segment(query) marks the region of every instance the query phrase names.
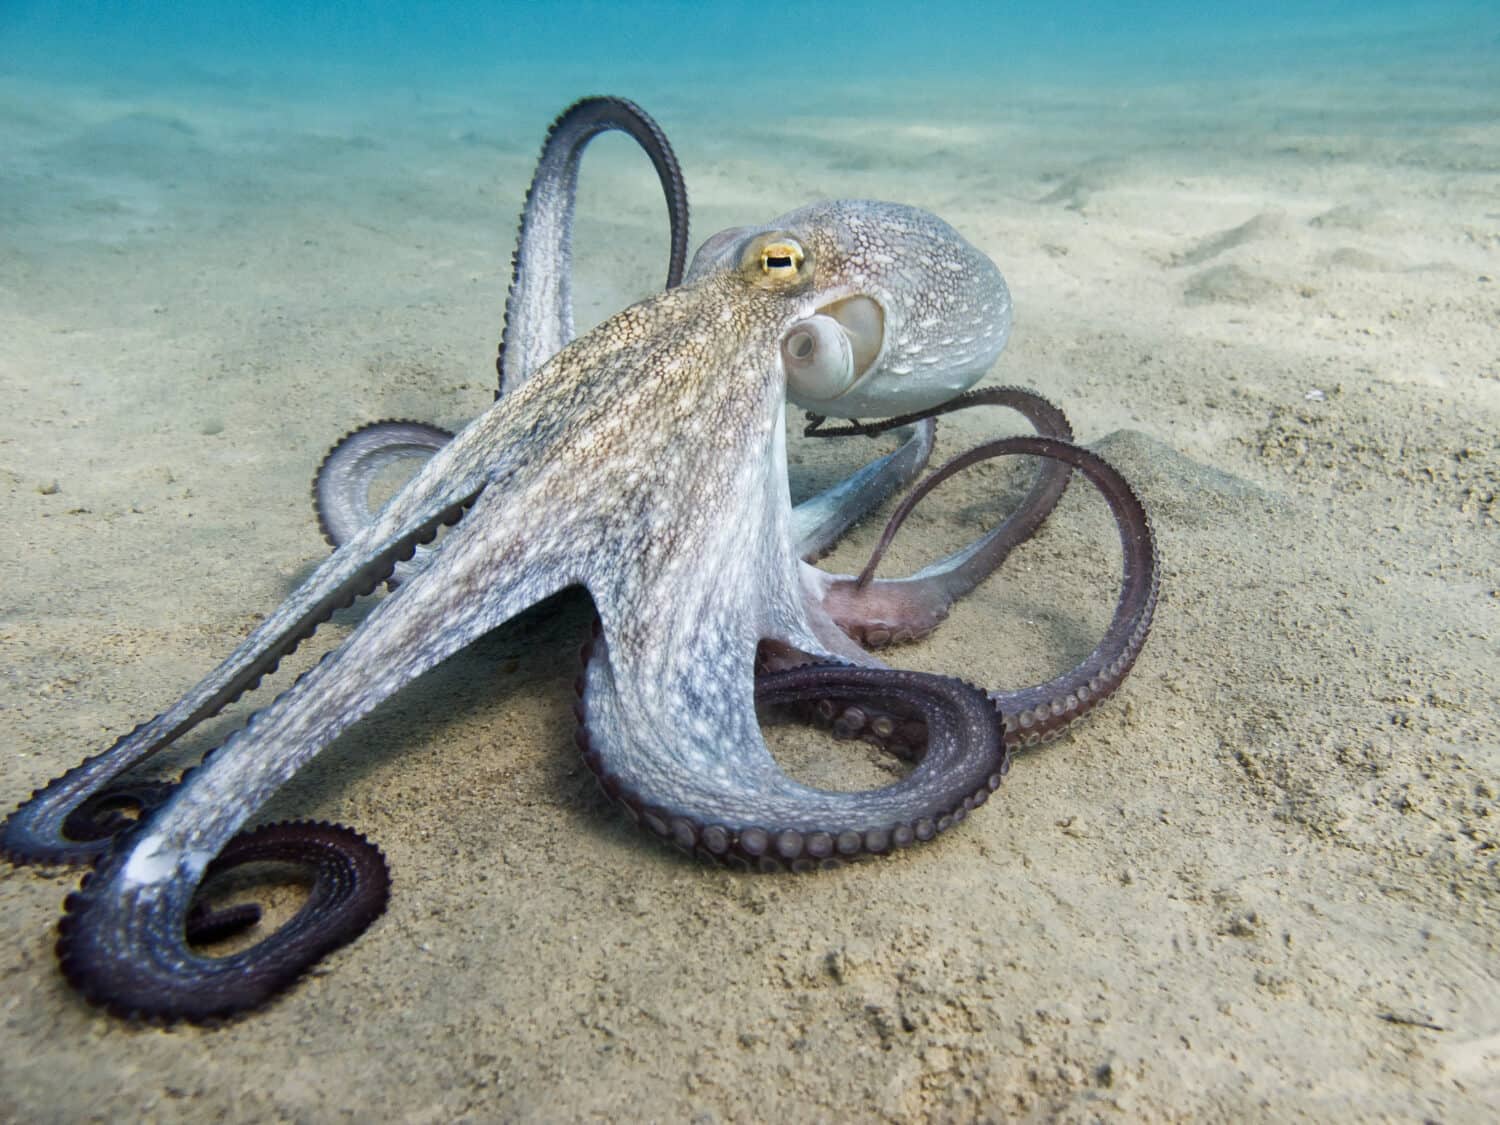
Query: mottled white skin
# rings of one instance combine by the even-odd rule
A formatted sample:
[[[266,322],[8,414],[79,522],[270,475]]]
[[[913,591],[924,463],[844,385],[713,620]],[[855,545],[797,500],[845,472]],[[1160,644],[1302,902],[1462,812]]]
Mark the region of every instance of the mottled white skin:
[[[336,736],[404,684],[526,607],[569,585],[586,586],[603,620],[603,639],[588,667],[587,723],[606,767],[644,799],[707,822],[835,829],[909,820],[930,805],[932,778],[923,771],[872,793],[824,793],[784,778],[762,741],[754,714],[753,669],[757,645],[765,637],[817,657],[874,664],[809,597],[793,531],[783,445],[784,381],[776,354],[786,329],[875,272],[862,256],[881,244],[872,215],[897,226],[904,242],[928,232],[927,262],[967,253],[977,266],[969,279],[947,269],[932,277],[907,262],[884,290],[890,300],[955,292],[993,268],[944,225],[914,209],[866,202],[836,202],[794,212],[783,226],[809,250],[806,273],[790,285],[759,286],[751,270],[722,267],[620,313],[565,349],[438,451],[372,521],[336,552],[219,667],[172,708],[75,773],[90,791],[199,722],[211,701],[259,676],[328,610],[383,580],[394,560],[467,502],[472,508],[436,548],[431,563],[378,605],[350,637],[227,741],[95,875],[69,932],[75,956],[120,961],[122,975],[140,974],[142,956],[173,974],[211,973],[213,962],[162,936],[177,933],[208,862],[270,796]],[[1000,762],[995,756],[972,778],[945,779],[973,791]],[[969,326],[944,323],[934,327],[943,336]]]
[[[420,463],[453,439],[449,432],[420,422],[392,421],[375,423],[351,432],[331,449],[315,478],[315,508],[323,534],[332,547],[342,546],[375,517],[377,510],[370,501],[373,485],[386,469],[403,462]],[[824,555],[853,524],[910,481],[929,461],[935,440],[935,422],[926,419],[910,427],[899,448],[868,463],[837,484],[794,506],[792,513],[792,532],[800,557],[810,562]],[[429,563],[433,549],[419,545],[410,559],[397,563],[391,582],[393,587]]]
[[[635,139],[653,162],[663,186],[671,225],[671,247],[666,288],[681,282],[688,238],[688,197],[674,153],[658,124],[635,103],[615,97],[586,98],[566,110],[550,128],[527,194],[514,255],[498,364],[500,384],[497,396],[518,387],[574,337],[571,280],[573,220],[580,163],[589,142],[603,131],[620,130]],[[426,459],[452,436],[423,422],[376,422],[347,435],[329,452],[314,478],[314,502],[322,531],[332,546],[341,546],[375,516],[369,499],[372,483],[385,468],[399,461]],[[843,481],[795,507],[793,529],[801,556],[809,562],[825,553],[852,524],[914,478],[930,458],[935,436],[935,424],[927,420],[912,427],[899,449],[871,462]],[[426,565],[432,551],[419,545],[410,559],[398,563],[391,580],[393,587]],[[731,241],[721,234],[710,239],[693,263],[698,275],[708,271],[708,246],[720,250]],[[1006,310],[1001,332],[1009,332],[1009,298],[999,281]],[[918,382],[931,375],[927,361],[919,357]]]
[[[834,398],[800,396],[794,383],[789,389],[789,399],[817,414],[848,418],[901,414],[936,407],[966,390],[989,370],[1009,339],[1013,316],[1011,297],[1000,271],[937,217],[887,204],[872,204],[846,218],[846,237],[858,251],[840,285],[829,290],[819,308],[855,295],[873,300],[883,313],[884,330],[878,353],[868,370]],[[733,264],[742,246],[754,236],[792,227],[804,216],[815,217],[826,204],[816,204],[785,215],[764,227],[732,228],[710,238],[700,247],[684,278],[689,282]]]

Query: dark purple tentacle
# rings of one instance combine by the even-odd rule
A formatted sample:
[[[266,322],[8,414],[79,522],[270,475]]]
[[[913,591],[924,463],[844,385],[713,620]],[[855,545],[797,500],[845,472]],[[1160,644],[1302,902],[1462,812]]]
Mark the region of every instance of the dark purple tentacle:
[[[219,936],[225,928],[242,926],[247,915],[238,908],[194,915],[193,900],[197,888],[173,882],[135,915],[129,933],[98,924],[98,900],[90,888],[110,886],[114,867],[126,861],[128,848],[110,853],[68,898],[59,928],[58,955],[65,977],[88,1000],[127,1020],[218,1022],[262,1004],[291,984],[317,960],[358,936],[384,911],[389,895],[389,873],[382,853],[361,835],[341,826],[312,823],[268,825],[234,837],[205,871],[205,880],[247,863],[279,862],[310,869],[313,881],[307,901],[291,920],[255,945],[224,957],[209,957],[193,951],[189,942]]]
[[[185,920],[185,935],[191,945],[201,945],[216,942],[236,935],[259,923],[262,914],[260,907],[253,903],[236,904],[220,909],[212,909],[202,902],[195,901]]]
[[[1014,549],[1032,536],[1055,508],[1068,485],[1072,470],[1065,464],[1048,460],[1042,464],[1032,485],[1016,511],[979,539],[907,578],[871,582],[876,567],[916,500],[909,496],[888,523],[866,567],[857,580],[835,579],[825,595],[824,609],[854,638],[871,649],[915,639],[929,632],[946,617],[953,603],[974,589],[982,580],[999,567]],[[1070,442],[1073,434],[1065,414],[1047,399],[1022,387],[999,387],[974,390],[926,414],[930,416],[983,405],[1003,406],[1021,413],[1042,436]],[[830,430],[816,430],[817,436],[881,432],[910,420],[906,417]]]
[[[1102,457],[1083,447],[1036,437],[1011,437],[972,450],[966,465],[987,456],[1027,454],[1063,460],[1087,476],[1108,502],[1120,533],[1123,557],[1121,588],[1113,618],[1095,649],[1074,668],[1042,684],[1011,691],[992,691],[989,696],[1005,721],[1007,746],[1026,747],[1052,740],[1118,689],[1140,654],[1152,623],[1160,591],[1160,559],[1148,511],[1127,480]],[[918,487],[922,494],[965,465],[957,465],[950,471],[933,474],[937,479]]]
[[[1002,726],[984,691],[953,678],[909,671],[824,664],[812,664],[755,676],[756,705],[791,705],[828,697],[878,704],[882,712],[903,714],[922,728],[924,739],[911,753],[917,764],[911,773],[896,783],[863,793],[819,794],[844,806],[838,820],[819,824],[739,824],[714,815],[713,808],[681,808],[630,789],[591,744],[587,726],[583,679],[579,679],[576,740],[584,759],[607,795],[622,804],[634,821],[682,849],[712,860],[764,871],[808,871],[871,854],[882,854],[929,839],[961,822],[998,788],[1010,765]],[[891,815],[892,804],[905,804],[901,815]],[[581,655],[586,666],[593,646],[586,645]]]
[[[971,591],[985,577],[1000,565],[1012,550],[1031,537],[1059,503],[1072,475],[1066,463],[1045,459],[1032,486],[1016,511],[975,544],[924,570],[933,575],[931,581],[951,602]],[[1074,441],[1071,425],[1062,410],[1043,397],[1020,387],[999,387],[970,392],[962,406],[993,405],[1006,406],[1024,415],[1040,436],[1067,443]],[[901,525],[924,493],[936,485],[935,481],[912,492],[892,516],[857,581],[857,586],[868,589],[879,563]],[[944,479],[963,465],[952,468],[942,467],[933,474]],[[894,580],[912,582],[920,579]]]
[[[572,339],[571,257],[572,227],[579,165],[583,151],[592,139],[605,131],[620,130],[635,139],[653,162],[666,198],[670,227],[670,252],[666,288],[672,288],[681,283],[688,249],[689,217],[686,187],[676,158],[662,129],[642,108],[627,99],[597,96],[582,99],[563,112],[549,129],[523,208],[496,369],[500,380],[496,398],[530,377],[533,371]]]
[[[169,798],[174,787],[172,782],[145,780],[124,780],[99,791],[72,810],[63,823],[63,833],[70,840],[106,842],[146,818]]]
[[[1005,720],[1007,746],[1028,747],[1057,738],[1070,724],[1094,708],[1119,687],[1141,651],[1152,622],[1159,595],[1160,562],[1148,512],[1125,478],[1102,458],[1084,447],[1040,437],[1018,436],[991,442],[966,452],[933,472],[912,491],[892,518],[885,542],[920,500],[952,475],[982,460],[1009,455],[1031,455],[1049,458],[1083,472],[1108,501],[1120,534],[1124,560],[1121,590],[1111,623],[1095,649],[1078,666],[1046,682],[1016,691],[990,691],[990,698]]]

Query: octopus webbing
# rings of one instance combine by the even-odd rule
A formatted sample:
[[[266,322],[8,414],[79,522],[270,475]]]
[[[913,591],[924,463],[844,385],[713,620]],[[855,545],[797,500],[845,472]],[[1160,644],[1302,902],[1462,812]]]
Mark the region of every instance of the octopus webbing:
[[[1148,515],[1127,482],[1073,435],[1057,408],[1028,390],[969,388],[990,369],[1008,339],[1011,300],[996,265],[938,218],[908,205],[854,200],[819,203],[711,237],[684,272],[688,212],[679,169],[658,126],[638,106],[597,97],[572,106],[548,135],[523,214],[499,364],[497,401],[455,436],[417,423],[377,423],[336,445],[315,482],[320,524],[337,548],[252,634],[175,704],[34,794],[0,829],[0,848],[16,863],[92,863],[79,890],[67,898],[57,949],[65,976],[89,1000],[130,1018],[217,1021],[264,1003],[326,954],[357,936],[384,910],[390,881],[383,858],[363,837],[337,825],[278,824],[242,831],[277,789],[378,702],[482,635],[563,588],[584,587],[598,614],[584,651],[576,710],[581,754],[608,794],[654,835],[713,860],[762,869],[806,870],[931,839],[985,803],[1008,770],[1012,750],[1052,738],[1117,688],[1141,650],[1157,600],[1158,566]],[[1099,644],[1075,669],[1024,690],[988,692],[955,678],[888,668],[865,648],[922,635],[1045,520],[1075,470],[1103,493],[1119,528],[1125,564],[1113,621]],[[572,204],[583,149],[605,129],[623,129],[654,159],[673,218],[668,287],[574,339],[569,288]],[[986,536],[908,579],[874,578],[875,561],[913,505],[941,480],[984,458],[1026,454],[1044,463],[1021,507]],[[336,609],[390,581],[391,588],[347,638],[173,785],[132,778],[125,773],[259,683]],[[794,781],[767,750],[756,706],[789,705],[916,761],[900,780],[862,792],[820,790]],[[932,473],[895,512],[879,550],[860,576],[831,575],[811,564],[858,517],[919,472],[932,448],[933,414],[990,403],[1019,410],[1037,432],[986,443]],[[793,507],[789,492],[784,415],[788,399],[817,415],[815,433],[909,428],[903,445],[812,501]],[[198,947],[255,921],[253,910],[212,911],[203,905],[202,886],[219,873],[251,861],[291,862],[312,872],[309,899],[289,922],[244,949],[214,957]],[[420,467],[386,504],[371,512],[365,495],[372,476],[394,457],[423,457]],[[901,416],[821,430],[827,417]]]

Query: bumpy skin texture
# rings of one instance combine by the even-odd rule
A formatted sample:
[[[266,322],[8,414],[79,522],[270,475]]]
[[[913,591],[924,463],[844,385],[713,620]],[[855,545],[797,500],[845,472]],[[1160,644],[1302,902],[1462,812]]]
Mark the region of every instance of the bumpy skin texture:
[[[883,340],[871,369],[839,395],[825,399],[799,394],[794,383],[787,394],[796,403],[821,414],[850,417],[934,408],[966,390],[991,367],[1008,340],[1012,322],[1012,302],[1005,282],[997,267],[936,216],[901,205],[866,201],[836,218],[840,241],[845,250],[838,278],[828,277],[822,305],[832,305],[841,298],[860,296],[872,299],[883,313]],[[776,231],[829,221],[831,204],[817,203],[793,212],[764,227],[731,229],[710,237],[698,251],[686,275],[688,283],[734,265],[746,242]]]
[[[635,139],[654,164],[664,191],[671,229],[666,288],[673,288],[683,280],[688,243],[688,198],[677,160],[660,126],[635,103],[619,98],[591,96],[568,108],[548,130],[522,214],[497,365],[500,395],[524,382],[534,370],[574,338],[571,286],[572,230],[579,170],[585,148],[600,133],[616,129]],[[313,479],[313,499],[321,530],[331,546],[340,546],[373,517],[369,499],[371,485],[384,468],[404,460],[425,459],[452,438],[449,432],[419,421],[393,420],[371,423],[350,433],[332,448]],[[922,471],[932,453],[935,431],[932,421],[918,421],[898,449],[871,462],[840,483],[795,507],[794,529],[802,556],[810,561],[824,554],[853,523]],[[419,545],[410,559],[398,563],[389,581],[392,588],[426,564],[430,551]],[[709,247],[726,243],[724,234],[709,240],[694,259],[694,271],[706,268]],[[1003,332],[1008,333],[1009,295],[998,280],[1005,307]]]
[[[12,857],[35,862],[94,858],[102,845],[67,836],[69,814],[253,684],[335,609],[379,585],[445,522],[457,525],[345,641],[204,761],[112,848],[69,905],[58,948],[67,975],[89,998],[127,1015],[215,1020],[258,1003],[366,924],[384,902],[383,864],[364,841],[306,825],[280,831],[270,842],[236,834],[284,782],[343,731],[404,684],[520,611],[567,586],[585,586],[600,614],[579,686],[580,747],[605,788],[654,832],[713,858],[794,869],[923,841],[962,819],[1000,784],[1012,745],[1055,732],[1111,691],[1139,651],[1156,599],[1155,551],[1144,511],[1124,481],[1097,457],[1057,436],[1009,439],[981,455],[1025,452],[1073,465],[1103,490],[1120,524],[1127,560],[1126,584],[1109,638],[1083,667],[1033,691],[1015,729],[982,691],[946,677],[889,670],[855,642],[829,607],[840,581],[803,562],[809,529],[835,526],[824,514],[799,524],[787,497],[782,343],[796,326],[851,295],[880,299],[891,343],[863,376],[875,387],[899,385],[910,348],[938,357],[919,373],[947,396],[993,361],[1008,327],[1009,301],[993,265],[937,218],[896,204],[846,200],[799,209],[764,231],[720,241],[685,284],[625,310],[559,351],[433,454],[392,501],[362,524],[241,646],[176,704],[40,792],[5,823],[2,843]],[[241,954],[214,959],[190,948],[187,933],[216,924],[193,907],[199,884],[253,845],[291,850],[320,873],[313,903],[291,923]],[[756,703],[818,701],[840,722],[921,757],[901,781],[865,793],[823,792],[786,778],[760,738]],[[967,564],[957,557],[920,581],[941,584]],[[779,670],[756,675],[758,653],[776,652]],[[1036,397],[1017,391],[1013,404],[1044,418]],[[1061,488],[1049,485],[1030,506],[1049,510]],[[950,365],[941,349],[967,338]],[[893,403],[922,401],[903,385]],[[516,269],[527,268],[525,226]]]

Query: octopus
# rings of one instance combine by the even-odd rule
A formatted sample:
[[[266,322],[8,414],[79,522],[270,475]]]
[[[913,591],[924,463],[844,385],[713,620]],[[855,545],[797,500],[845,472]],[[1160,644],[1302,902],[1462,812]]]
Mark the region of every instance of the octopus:
[[[492,406],[455,435],[415,422],[378,422],[338,442],[314,480],[318,521],[336,549],[230,655],[173,705],[32,795],[0,827],[0,849],[15,863],[91,865],[65,904],[56,947],[64,976],[86,999],[128,1019],[217,1023],[265,1003],[323,957],[361,934],[385,908],[391,883],[382,853],[352,829],[305,821],[245,828],[273,793],[362,716],[436,664],[552,594],[581,586],[597,615],[576,682],[577,747],[604,791],[651,834],[704,858],[749,869],[806,871],[903,849],[959,825],[999,788],[1015,750],[1053,739],[1118,688],[1143,646],[1158,598],[1159,566],[1147,510],[1121,474],[1073,439],[1062,411],[1022,388],[970,389],[996,362],[1011,330],[1011,298],[997,266],[945,222],[911,206],[854,199],[812,203],[762,226],[726,230],[706,240],[686,268],[687,205],[678,164],[659,127],[635,104],[593,97],[570,107],[550,130],[523,210],[498,364],[501,388]],[[987,691],[958,678],[890,668],[870,650],[923,635],[1046,519],[1076,471],[1103,493],[1118,526],[1125,563],[1117,607],[1102,640],[1075,668],[1023,690]],[[633,136],[656,164],[673,228],[667,288],[575,338],[570,287],[572,223],[580,156],[592,137],[613,128]],[[1020,506],[979,540],[905,579],[876,578],[877,561],[913,506],[942,481],[978,461],[1020,454],[1041,464]],[[389,591],[343,641],[172,785],[129,772],[251,689],[336,610],[388,584]],[[912,761],[899,780],[861,791],[820,790],[789,777],[766,747],[757,708],[787,707]],[[1013,408],[1037,431],[986,442],[931,473],[898,507],[862,575],[832,575],[814,564],[851,524],[921,472],[933,448],[934,415],[987,404]],[[901,445],[818,496],[791,505],[784,415],[788,399],[811,413],[811,434],[900,433]],[[230,869],[270,860],[307,871],[309,896],[291,920],[239,950],[215,956],[204,945],[257,923],[255,905],[212,909],[204,887]],[[411,478],[383,506],[370,504],[369,483],[388,463],[416,457]]]

